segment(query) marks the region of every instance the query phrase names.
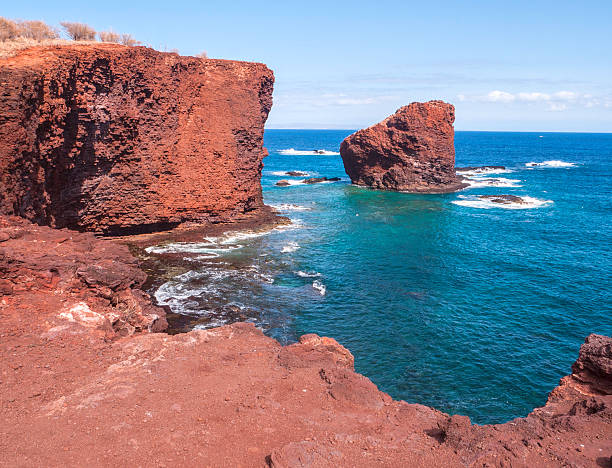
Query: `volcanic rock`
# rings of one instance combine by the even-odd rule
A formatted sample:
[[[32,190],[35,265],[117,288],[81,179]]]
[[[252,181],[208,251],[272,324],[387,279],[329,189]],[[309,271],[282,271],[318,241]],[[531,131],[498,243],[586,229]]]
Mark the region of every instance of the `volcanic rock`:
[[[97,239],[90,233],[82,233],[66,230],[56,230],[42,226],[36,226],[21,218],[0,216],[0,232],[10,238],[2,244],[0,255],[0,296],[6,300],[20,294],[26,294],[33,297],[66,296],[65,304],[55,313],[71,322],[102,329],[107,337],[124,336],[139,332],[161,331],[167,328],[164,309],[153,305],[149,296],[139,289],[147,278],[125,246],[107,240]]]
[[[354,184],[380,189],[410,192],[442,193],[456,191],[468,185],[460,182],[455,170],[454,130],[453,125],[455,117],[454,106],[441,101],[431,101],[424,103],[413,103],[399,109],[396,113],[379,123],[350,135],[341,144],[340,151],[346,171]]]
[[[9,466],[107,466],[120,459],[122,465],[285,467],[316,466],[514,467],[604,466],[611,452],[612,396],[598,393],[572,375],[565,377],[544,408],[505,424],[477,426],[464,416],[451,416],[425,406],[393,400],[367,379],[353,371],[353,355],[335,340],[315,335],[302,336],[299,343],[284,347],[250,324],[238,323],[224,327],[175,335],[145,334],[108,342],[96,337],[94,328],[73,324],[66,315],[59,317],[53,307],[72,297],[63,289],[41,301],[27,292],[16,293],[8,304],[0,300],[0,351],[5,367],[0,388],[3,463]],[[604,357],[610,337],[589,339],[580,356]],[[101,310],[92,302],[90,315],[85,308],[80,317],[82,321]]]
[[[342,179],[339,177],[334,177],[330,178],[326,177],[311,177],[313,178],[308,178],[301,181],[302,184],[311,185],[319,183],[328,182],[336,182]],[[284,179],[278,181],[278,182],[274,185],[284,187],[292,185],[288,180]]]
[[[306,184],[313,184],[325,182],[333,182],[342,180],[338,177],[326,178],[328,177],[319,177],[317,178],[309,178],[304,180],[303,183]]]
[[[264,64],[185,57],[141,47],[127,47],[115,44],[75,45],[29,48],[0,61],[0,213],[21,216],[39,224],[115,235],[159,231],[187,222],[205,223],[231,220],[237,216],[263,207],[260,181],[263,157],[268,153],[262,148],[264,124],[272,104],[273,74]]]
[[[601,335],[591,334],[586,338],[585,343],[581,346],[578,359],[572,367],[573,374],[575,378],[594,387],[598,391],[604,394],[612,395],[612,338]]]
[[[505,204],[510,204],[515,203],[522,204],[526,203],[523,198],[513,195],[504,195],[482,195],[478,198],[489,200],[494,203]]]

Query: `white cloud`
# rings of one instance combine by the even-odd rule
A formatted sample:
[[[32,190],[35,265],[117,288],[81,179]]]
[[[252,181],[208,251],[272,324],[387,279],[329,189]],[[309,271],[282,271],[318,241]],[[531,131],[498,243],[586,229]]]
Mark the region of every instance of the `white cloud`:
[[[561,91],[556,93],[552,96],[560,100],[568,101],[566,100],[574,100],[578,98],[580,96],[577,93],[568,91]],[[584,95],[584,97],[590,96],[591,95]]]
[[[548,109],[551,111],[557,111],[555,112],[567,110],[567,105],[563,103],[550,103]]]
[[[570,106],[577,107],[591,108],[600,106],[609,107],[610,97],[605,97],[597,98],[590,94],[564,90],[552,93],[536,92],[524,92],[512,93],[500,90],[495,90],[483,95],[472,95],[458,94],[457,97],[460,102],[490,102],[508,104],[512,103],[517,104],[522,103],[534,105],[540,103],[546,105],[545,109],[551,111],[563,111],[569,109]]]
[[[515,100],[515,96],[513,94],[502,91],[497,90],[489,92],[485,99],[491,102],[511,102]]]
[[[517,94],[517,99],[520,101],[532,102],[543,101],[549,101],[551,98],[549,94],[537,92],[522,92]]]

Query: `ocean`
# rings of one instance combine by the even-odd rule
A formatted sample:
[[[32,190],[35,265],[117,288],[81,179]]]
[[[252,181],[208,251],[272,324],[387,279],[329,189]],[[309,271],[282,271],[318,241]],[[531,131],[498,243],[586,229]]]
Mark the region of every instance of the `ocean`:
[[[394,398],[427,405],[449,413],[468,415],[475,423],[499,423],[523,416],[545,403],[547,395],[570,370],[582,342],[589,333],[612,333],[612,304],[609,293],[612,286],[612,134],[455,132],[457,166],[503,165],[507,168],[486,173],[465,172],[472,186],[458,193],[418,195],[377,191],[350,185],[337,149],[350,130],[266,130],[265,145],[271,154],[264,160],[262,183],[265,202],[292,220],[292,224],[263,232],[230,233],[194,244],[152,247],[148,253],[181,252],[189,262],[190,270],[171,279],[154,292],[159,303],[169,305],[174,312],[197,318],[195,327],[206,328],[240,320],[251,321],[285,345],[310,332],[333,337],[355,355],[355,368]],[[520,195],[528,203],[501,205],[477,197],[482,195]],[[341,177],[340,181],[309,185],[300,183],[305,177]],[[286,176],[287,170],[304,172],[300,177]],[[284,187],[274,185],[283,178],[291,183]]]

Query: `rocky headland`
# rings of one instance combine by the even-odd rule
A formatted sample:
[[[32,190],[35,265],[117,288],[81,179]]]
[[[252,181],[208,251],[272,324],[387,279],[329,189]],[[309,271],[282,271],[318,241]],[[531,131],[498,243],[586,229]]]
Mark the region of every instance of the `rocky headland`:
[[[198,223],[225,222],[263,208],[260,180],[263,158],[266,153],[262,146],[264,125],[272,104],[273,73],[263,64],[185,57],[141,47],[127,47],[115,44],[74,45],[28,48],[11,57],[0,59],[0,214],[21,216],[39,224],[114,235],[166,230],[190,222]]]
[[[225,222],[275,222],[275,215],[263,207],[260,184],[263,124],[271,103],[272,74],[264,65],[203,60],[130,47],[96,45],[30,49],[0,61],[0,108],[0,297],[0,466],[264,466],[277,467],[396,466],[523,466],[527,467],[610,466],[612,422],[612,338],[589,335],[572,370],[551,393],[545,406],[505,424],[477,426],[464,416],[452,416],[422,405],[396,401],[354,370],[351,352],[332,339],[309,334],[285,348],[248,323],[172,335],[165,334],[166,315],[141,288],[146,276],[124,242],[145,246],[182,236],[202,236],[206,229],[227,229]],[[454,183],[450,174],[420,180],[415,187],[433,186],[439,180]],[[104,234],[143,233],[136,238],[99,238],[86,230]],[[173,226],[173,232],[145,234]]]
[[[440,101],[431,101],[423,103],[416,102],[402,108],[381,122],[348,136],[341,144],[340,151],[345,169],[353,184],[379,189],[419,193],[439,193],[452,192],[467,186],[458,177],[455,170],[454,128],[455,112],[453,105]]]

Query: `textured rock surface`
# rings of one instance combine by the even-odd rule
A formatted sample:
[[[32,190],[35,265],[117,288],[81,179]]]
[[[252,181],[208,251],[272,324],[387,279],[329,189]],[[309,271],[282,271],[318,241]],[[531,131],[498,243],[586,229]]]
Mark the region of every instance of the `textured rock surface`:
[[[263,207],[260,178],[265,151],[262,147],[264,124],[272,104],[273,73],[263,64],[182,57],[141,47],[133,48],[110,44],[34,48],[22,51],[13,57],[0,59],[0,213],[23,216],[39,224],[112,234],[134,233],[167,229],[187,221],[202,223],[229,220],[245,212]]]
[[[454,106],[440,101],[430,101],[425,103],[413,103],[399,109],[396,113],[379,123],[350,135],[342,143],[340,149],[345,169],[354,184],[380,189],[413,192],[425,192],[438,193],[455,191],[465,186],[459,180],[455,171],[454,129],[453,125],[455,117]]]
[[[53,305],[57,308],[53,313],[64,321],[83,327],[93,328],[107,338],[131,335],[138,332],[161,331],[167,328],[164,309],[152,305],[149,296],[138,288],[146,281],[146,275],[140,270],[126,246],[95,238],[93,234],[64,230],[57,230],[32,224],[21,218],[0,216],[0,297],[5,305],[26,298],[31,302]],[[24,321],[37,318],[25,316]]]
[[[421,405],[392,400],[365,377],[354,372],[352,354],[333,339],[311,335],[302,336],[297,344],[283,347],[250,324],[238,323],[225,327],[170,336],[163,333],[143,333],[122,337],[131,323],[122,306],[122,294],[134,294],[143,277],[124,246],[86,234],[34,226],[19,218],[0,218],[0,270],[3,281],[0,306],[0,466],[195,466],[292,467],[381,466],[437,467],[442,466],[507,467],[609,466],[612,453],[612,395],[602,390],[610,385],[610,337],[591,335],[583,345],[572,375],[563,378],[544,408],[505,424],[475,427],[466,416],[451,416]],[[147,295],[141,294],[140,310],[154,312]]]

